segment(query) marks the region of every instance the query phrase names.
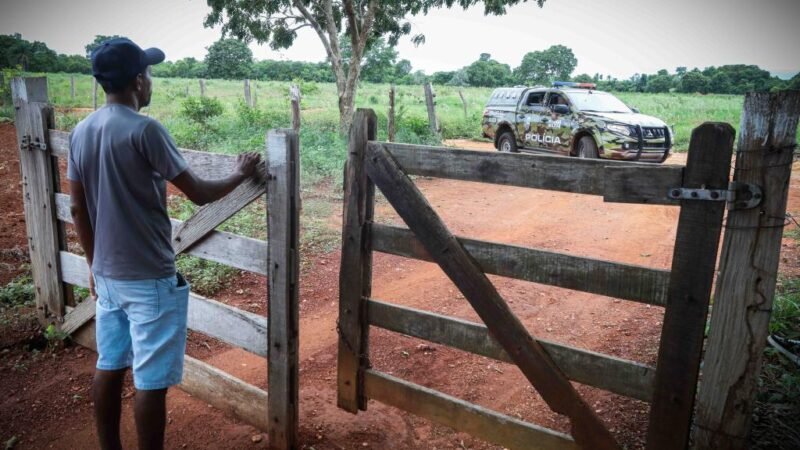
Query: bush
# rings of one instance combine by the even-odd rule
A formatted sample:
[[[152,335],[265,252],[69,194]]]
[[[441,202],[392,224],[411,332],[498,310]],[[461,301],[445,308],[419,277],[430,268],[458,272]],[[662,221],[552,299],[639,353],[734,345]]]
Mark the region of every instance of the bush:
[[[191,285],[191,290],[205,296],[211,296],[221,289],[225,284],[228,279],[236,274],[237,270],[228,266],[210,261],[187,255],[179,255],[176,260],[176,266],[178,271],[185,276]]]
[[[314,94],[318,93],[320,89],[317,83],[313,81],[304,81],[300,79],[296,78],[291,83],[297,85],[300,90],[301,96]]]
[[[236,115],[240,122],[249,127],[257,127],[266,129],[277,128],[285,125],[289,121],[288,112],[274,109],[267,110],[263,110],[246,105],[242,100],[236,105]]]
[[[405,116],[407,115],[400,116],[398,113],[397,122],[398,122],[397,126],[398,130],[403,129],[419,136],[430,135],[430,126],[427,117],[416,116],[412,115]]]
[[[0,289],[0,304],[10,306],[23,305],[33,303],[35,296],[34,286],[30,275],[23,275],[16,278],[1,288]]]
[[[223,106],[221,102],[215,98],[207,97],[188,97],[182,101],[180,114],[194,122],[199,124],[206,125],[212,118],[219,116],[223,113]]]

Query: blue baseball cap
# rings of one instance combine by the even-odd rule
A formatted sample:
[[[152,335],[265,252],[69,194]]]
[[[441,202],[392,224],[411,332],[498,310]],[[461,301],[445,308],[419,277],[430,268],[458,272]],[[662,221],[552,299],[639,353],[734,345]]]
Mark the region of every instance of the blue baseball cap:
[[[106,41],[92,51],[91,55],[93,75],[100,82],[106,82],[116,87],[121,88],[131,81],[139,74],[144,72],[148,66],[163,62],[165,58],[164,52],[156,48],[151,48],[144,50],[127,38],[114,38]]]

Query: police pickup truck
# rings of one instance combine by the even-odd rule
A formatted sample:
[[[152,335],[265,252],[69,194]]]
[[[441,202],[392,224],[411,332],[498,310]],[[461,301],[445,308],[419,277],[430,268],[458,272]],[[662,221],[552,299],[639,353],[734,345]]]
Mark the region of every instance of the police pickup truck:
[[[555,82],[552,88],[542,87],[532,87],[497,88],[492,94],[483,113],[482,124],[483,136],[494,140],[495,147],[501,152],[516,152],[522,150],[531,150],[584,158],[600,158],[649,162],[663,162],[668,157],[673,141],[672,131],[663,121],[630,108],[612,94],[595,90],[595,84],[589,83]]]

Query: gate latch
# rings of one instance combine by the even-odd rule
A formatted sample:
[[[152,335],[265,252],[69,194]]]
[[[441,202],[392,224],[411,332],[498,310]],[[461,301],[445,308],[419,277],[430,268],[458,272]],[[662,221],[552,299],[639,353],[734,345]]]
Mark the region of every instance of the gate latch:
[[[761,187],[754,184],[738,182],[731,182],[727,189],[707,189],[704,187],[699,189],[685,188],[672,188],[668,193],[668,197],[672,199],[680,199],[710,201],[726,201],[728,210],[747,209],[754,208],[761,203],[763,197]]]
[[[25,150],[32,151],[30,150],[38,149],[43,151],[47,151],[47,144],[38,137],[32,140],[30,135],[24,135],[20,144],[20,149]]]

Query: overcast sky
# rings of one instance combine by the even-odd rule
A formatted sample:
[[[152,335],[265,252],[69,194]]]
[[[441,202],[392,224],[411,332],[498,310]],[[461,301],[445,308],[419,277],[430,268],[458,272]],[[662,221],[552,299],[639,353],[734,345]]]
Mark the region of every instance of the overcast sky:
[[[426,34],[427,42],[417,48],[405,37],[398,45],[399,57],[411,60],[414,69],[428,72],[457,69],[477,59],[480,53],[490,53],[494,59],[516,68],[525,53],[558,44],[569,46],[578,58],[576,73],[603,73],[625,79],[634,73],[651,73],[663,68],[673,72],[676,66],[701,67],[736,63],[755,64],[776,73],[791,74],[800,71],[800,0],[548,0],[541,10],[534,2],[515,6],[504,16],[483,16],[481,5],[466,11],[460,9],[438,10],[426,16],[412,17],[413,33]],[[97,34],[116,34],[128,36],[143,47],[158,46],[164,50],[169,61],[191,56],[202,60],[208,46],[220,37],[220,29],[204,29],[202,22],[209,9],[204,0],[0,0],[0,34],[21,33],[25,39],[42,41],[60,53],[84,53],[84,46]],[[293,47],[278,53],[264,45],[251,44],[255,58],[321,61],[325,56],[321,43],[311,29],[304,29]]]

